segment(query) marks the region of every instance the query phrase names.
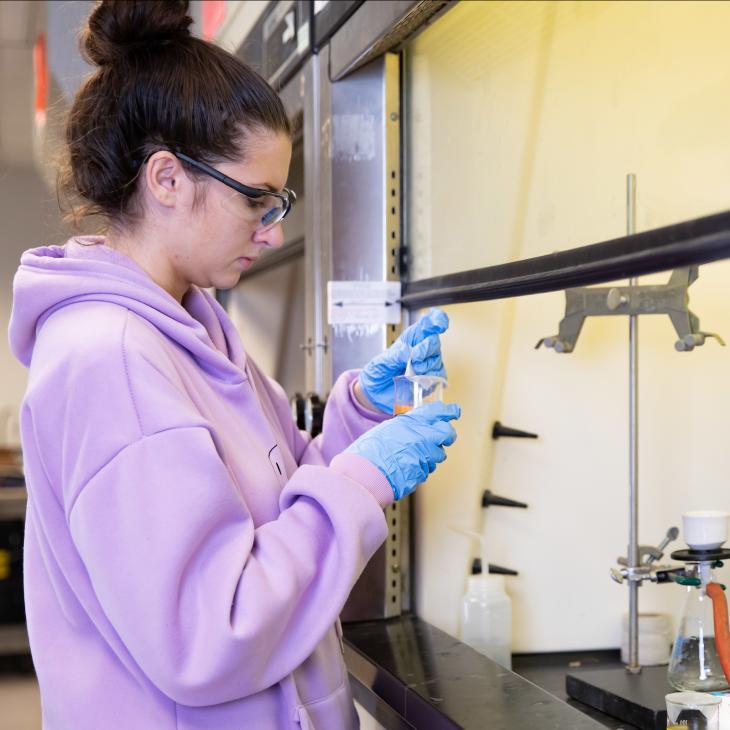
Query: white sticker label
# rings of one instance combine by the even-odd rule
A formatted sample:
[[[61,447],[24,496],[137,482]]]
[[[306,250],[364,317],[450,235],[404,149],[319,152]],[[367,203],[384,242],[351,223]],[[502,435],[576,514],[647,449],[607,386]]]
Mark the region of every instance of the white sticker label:
[[[368,325],[399,324],[401,320],[401,308],[399,300],[401,295],[401,283],[388,281],[329,281],[327,286],[328,296],[328,321],[330,325]]]
[[[305,23],[300,26],[297,32],[297,53],[300,54],[306,51],[309,46],[309,23]]]
[[[294,10],[285,16],[285,27],[282,33],[281,39],[282,45],[286,45],[290,40],[294,39],[295,35],[295,15]]]

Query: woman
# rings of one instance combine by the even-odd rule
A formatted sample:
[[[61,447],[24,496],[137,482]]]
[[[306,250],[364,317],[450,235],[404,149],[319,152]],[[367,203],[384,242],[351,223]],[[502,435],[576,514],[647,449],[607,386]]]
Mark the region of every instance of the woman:
[[[235,328],[205,287],[231,288],[264,250],[282,245],[281,224],[295,197],[285,186],[291,153],[289,124],[279,99],[260,77],[223,50],[188,35],[187,2],[104,2],[93,10],[82,42],[88,58],[99,67],[75,98],[67,129],[67,187],[109,222],[105,237],[76,237],[65,244],[26,251],[15,279],[10,335],[15,355],[29,367],[29,383],[20,417],[28,490],[25,559],[27,617],[46,730],[355,728],[358,724],[342,657],[338,616],[359,573],[388,534],[382,508],[412,491],[445,456],[443,447],[453,442],[458,406],[434,404],[392,419],[392,378],[403,371],[409,356],[417,372],[443,373],[438,335],[448,327],[444,312],[432,311],[361,371],[342,374],[329,396],[322,435],[313,441],[294,427],[284,392],[248,359]]]

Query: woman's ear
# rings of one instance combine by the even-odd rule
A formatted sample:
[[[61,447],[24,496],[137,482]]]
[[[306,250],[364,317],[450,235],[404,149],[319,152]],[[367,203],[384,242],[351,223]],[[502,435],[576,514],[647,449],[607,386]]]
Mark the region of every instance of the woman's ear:
[[[167,208],[173,208],[191,202],[194,195],[194,185],[192,180],[185,172],[180,161],[170,152],[165,150],[156,152],[148,159],[145,169],[144,179],[147,191],[154,201]]]

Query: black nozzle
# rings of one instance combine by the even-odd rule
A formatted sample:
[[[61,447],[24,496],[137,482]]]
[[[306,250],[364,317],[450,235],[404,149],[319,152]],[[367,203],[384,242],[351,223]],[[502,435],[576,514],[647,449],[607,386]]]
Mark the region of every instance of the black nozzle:
[[[528,506],[526,503],[499,496],[494,494],[489,490],[484,490],[482,498],[482,507],[486,508],[490,506],[499,506],[519,508],[527,508]]]
[[[502,425],[500,421],[495,421],[493,425],[492,434],[492,439],[495,440],[503,437],[526,438],[534,439],[538,438],[537,434],[509,427]]]
[[[489,568],[488,570],[489,574],[494,574],[515,576],[519,575],[517,571],[501,566],[489,563]],[[481,558],[474,558],[472,563],[471,574],[474,575],[478,575],[482,573],[482,563]]]

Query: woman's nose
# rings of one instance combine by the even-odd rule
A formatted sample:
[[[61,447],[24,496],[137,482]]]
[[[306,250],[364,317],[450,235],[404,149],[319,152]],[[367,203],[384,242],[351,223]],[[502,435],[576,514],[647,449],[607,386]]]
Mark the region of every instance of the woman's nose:
[[[254,234],[254,241],[267,247],[272,248],[278,248],[282,246],[284,242],[284,236],[282,224],[280,223],[270,229],[261,231],[257,230]]]

